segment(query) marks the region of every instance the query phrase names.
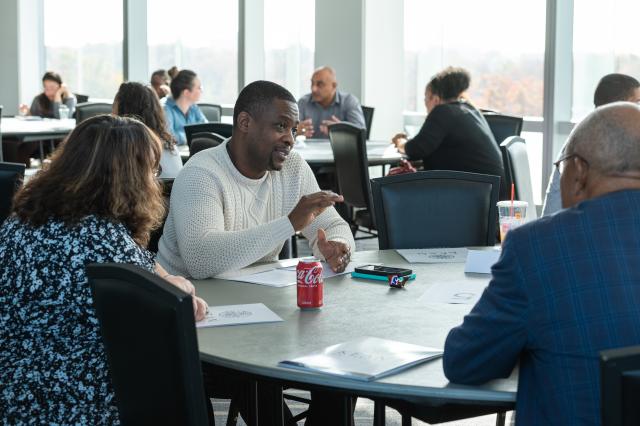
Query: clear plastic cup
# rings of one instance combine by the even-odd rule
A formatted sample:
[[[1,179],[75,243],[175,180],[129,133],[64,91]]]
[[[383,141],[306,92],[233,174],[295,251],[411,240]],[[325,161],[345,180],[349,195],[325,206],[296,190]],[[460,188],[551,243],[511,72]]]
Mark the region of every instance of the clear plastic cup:
[[[65,105],[64,104],[59,106],[59,118],[62,120],[68,119],[69,117],[69,108]]]
[[[500,238],[501,242],[504,242],[507,234],[511,229],[514,229],[526,222],[526,211],[528,207],[528,203],[525,201],[514,200],[514,201],[505,200],[497,203],[499,216],[500,234]]]

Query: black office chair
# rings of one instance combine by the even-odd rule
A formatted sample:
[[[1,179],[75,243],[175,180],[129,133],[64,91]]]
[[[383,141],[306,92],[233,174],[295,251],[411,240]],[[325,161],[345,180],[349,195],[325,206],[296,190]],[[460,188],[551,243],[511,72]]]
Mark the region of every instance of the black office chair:
[[[361,106],[365,121],[366,129],[366,140],[369,140],[371,131],[372,123],[375,108],[366,106]]]
[[[99,321],[121,421],[125,425],[207,425],[212,418],[211,407],[205,395],[198,349],[191,296],[153,274],[133,265],[119,264],[89,264],[86,270],[92,290],[95,309]]]
[[[520,136],[523,125],[523,118],[521,117],[505,115],[493,112],[484,112],[483,114],[488,123],[496,141],[499,144],[508,137],[513,136]]]
[[[84,103],[80,103],[76,105],[76,109],[74,114],[77,124],[91,117],[103,114],[111,114],[112,110],[112,104],[108,103],[96,102],[86,102]]]
[[[602,426],[628,426],[640,424],[640,404],[638,404],[638,395],[640,395],[640,346],[629,347],[607,350],[600,352],[601,395],[601,412]]]
[[[2,140],[2,136],[1,127],[0,130],[0,162],[2,162],[4,161],[3,156],[3,149]],[[0,107],[0,122],[1,124],[3,106],[1,104]]]
[[[520,200],[527,201],[529,205],[527,209],[527,220],[530,221],[537,219],[537,213],[533,196],[533,190],[526,143],[523,138],[516,136],[511,136],[504,140],[500,145],[501,151],[505,165],[505,182],[510,191],[512,182],[514,185],[516,199]]]
[[[74,94],[75,98],[76,97],[77,104],[84,103],[88,102],[89,101],[89,97],[90,96],[81,94],[75,93]]]
[[[441,247],[492,246],[496,243],[497,204],[499,191],[500,178],[496,176],[454,171],[424,171],[373,179],[371,183],[374,211],[380,249],[436,248]]]
[[[228,138],[232,136],[233,127],[232,124],[217,122],[208,122],[206,123],[202,123],[186,125],[184,126],[185,134],[189,148],[194,134],[205,132],[215,133],[224,137],[224,138]]]
[[[19,163],[0,162],[0,226],[11,212],[13,197],[22,184],[24,178],[25,164]]]
[[[210,132],[201,132],[193,135],[190,147],[190,154],[189,158],[193,157],[197,153],[203,150],[210,148],[215,147],[222,143],[226,138],[218,134]]]
[[[222,115],[222,107],[216,104],[202,103],[197,103],[198,106],[209,122],[220,122]]]
[[[349,123],[343,122],[329,126],[329,138],[334,157],[335,169],[339,192],[344,198],[344,204],[347,210],[342,212],[350,226],[354,235],[359,230],[368,234],[367,238],[372,238],[378,236],[375,232],[375,223],[372,211],[373,207],[368,169],[368,160],[366,148],[365,130]]]
[[[174,181],[174,178],[160,178],[159,180],[162,186],[163,191],[163,195],[165,207],[165,214],[160,227],[152,231],[151,230],[150,239],[147,248],[150,251],[157,253],[159,248],[158,245],[163,232],[164,225],[168,214],[170,198],[171,193]]]

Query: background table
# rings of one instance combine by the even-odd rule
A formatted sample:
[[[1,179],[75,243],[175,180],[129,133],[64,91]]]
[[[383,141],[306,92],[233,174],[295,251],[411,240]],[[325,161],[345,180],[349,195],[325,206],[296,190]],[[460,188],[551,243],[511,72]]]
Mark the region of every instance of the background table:
[[[333,152],[329,141],[324,139],[310,139],[302,144],[297,144],[294,148],[311,166],[328,166],[334,164]],[[404,156],[398,152],[396,148],[388,141],[375,141],[371,140],[366,143],[368,161],[370,166],[396,164]]]
[[[417,273],[417,279],[408,284],[404,290],[391,289],[386,283],[353,279],[347,275],[325,280],[324,300],[325,306],[318,311],[301,311],[296,305],[296,287],[276,288],[214,279],[194,281],[199,295],[212,305],[263,303],[283,318],[284,322],[250,325],[198,329],[198,336],[201,359],[205,362],[303,388],[318,386],[370,398],[383,397],[407,401],[424,406],[493,407],[504,407],[505,411],[514,408],[517,384],[517,372],[504,380],[495,380],[481,386],[469,386],[450,384],[444,375],[441,360],[435,360],[373,382],[365,382],[278,367],[279,361],[307,354],[334,344],[363,336],[379,337],[427,346],[442,348],[448,331],[461,322],[472,305],[425,304],[417,299],[435,282],[445,282],[459,279],[477,281],[481,287],[488,277],[464,275],[463,264],[408,264],[393,250],[354,253],[352,261],[356,264],[381,262],[389,266],[408,266]]]
[[[20,154],[20,149],[22,145],[32,142],[38,142],[49,140],[63,139],[75,126],[75,119],[70,119],[60,120],[54,119],[32,120],[9,117],[3,117],[0,121],[0,132],[2,135],[2,147],[0,147],[0,161],[25,162],[29,159],[23,157],[28,154]],[[41,157],[42,155],[42,146],[40,143]]]

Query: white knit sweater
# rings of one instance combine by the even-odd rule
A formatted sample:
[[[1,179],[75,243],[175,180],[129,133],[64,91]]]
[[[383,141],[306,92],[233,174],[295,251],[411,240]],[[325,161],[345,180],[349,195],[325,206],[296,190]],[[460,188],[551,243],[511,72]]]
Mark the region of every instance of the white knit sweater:
[[[171,195],[169,212],[159,244],[158,261],[169,273],[202,279],[245,267],[255,262],[276,260],[285,240],[295,234],[288,215],[297,204],[301,196],[319,191],[317,182],[308,164],[294,151],[290,153],[281,171],[269,171],[260,179],[250,179],[241,174],[234,166],[228,154],[225,142],[217,147],[202,151],[190,159],[175,180]],[[322,227],[326,232],[328,240],[337,240],[348,244],[355,252],[355,244],[348,224],[342,219],[334,208],[328,208],[301,232],[309,241],[315,256],[324,259],[317,247],[317,230]]]

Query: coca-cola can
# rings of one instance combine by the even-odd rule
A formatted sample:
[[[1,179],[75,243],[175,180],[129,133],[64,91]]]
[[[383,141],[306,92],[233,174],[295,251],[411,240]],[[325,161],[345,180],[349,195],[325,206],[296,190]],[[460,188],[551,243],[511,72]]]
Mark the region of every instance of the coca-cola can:
[[[296,269],[297,279],[297,304],[302,309],[316,309],[323,306],[323,268],[321,263],[315,259],[303,259],[299,261]]]

